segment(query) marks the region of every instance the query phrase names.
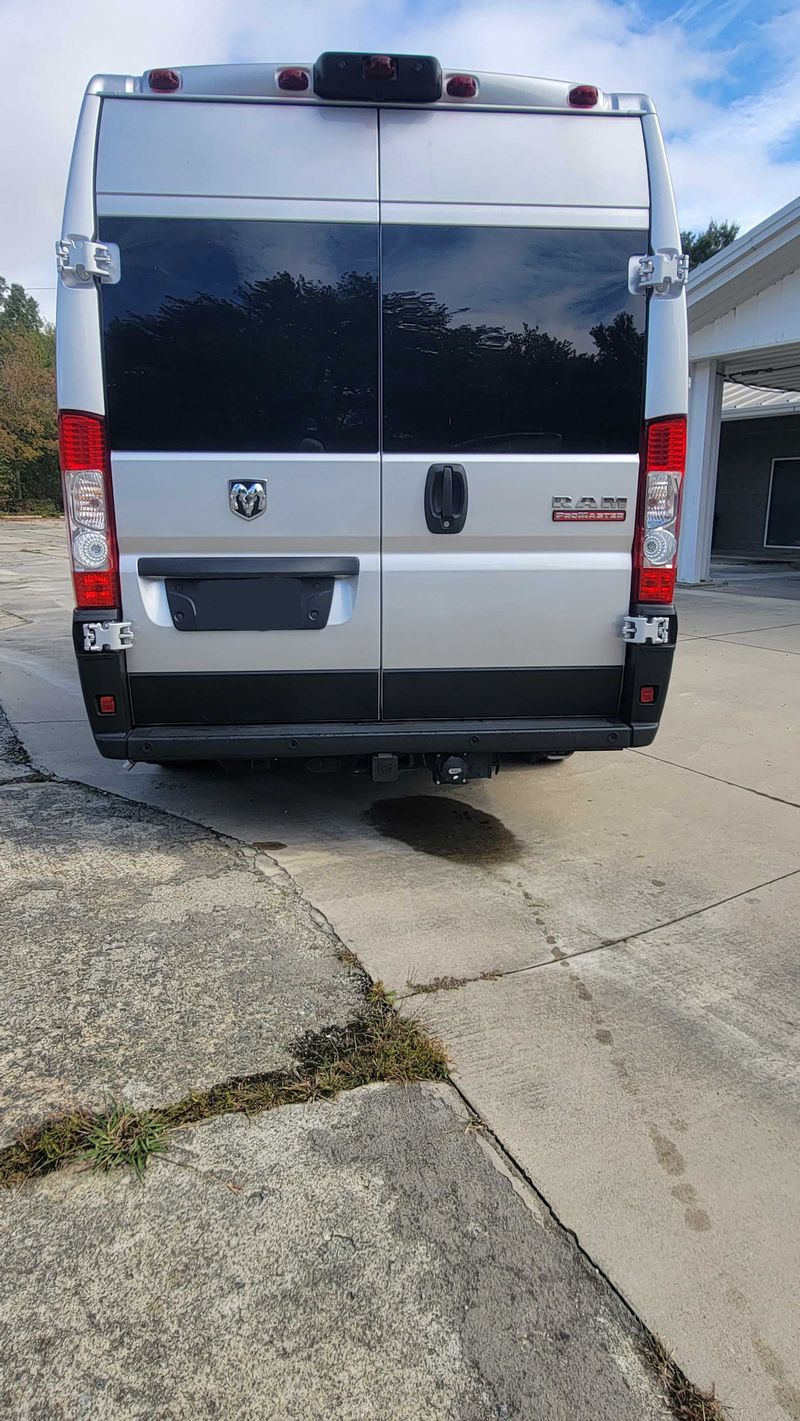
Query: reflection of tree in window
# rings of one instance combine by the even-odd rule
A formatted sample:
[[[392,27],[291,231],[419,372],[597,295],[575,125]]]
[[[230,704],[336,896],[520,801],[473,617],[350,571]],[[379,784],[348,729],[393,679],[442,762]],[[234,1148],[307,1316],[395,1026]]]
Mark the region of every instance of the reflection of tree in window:
[[[349,271],[333,285],[283,273],[238,288],[229,299],[201,292],[192,299],[166,297],[156,313],[118,315],[108,325],[106,342],[112,437],[118,447],[141,447],[141,426],[146,424],[146,447],[272,450],[365,450],[376,448],[377,294],[375,278]]]
[[[578,353],[571,342],[523,322],[522,331],[509,331],[500,326],[450,324],[452,313],[429,293],[393,292],[384,297],[386,392],[386,448],[397,451],[476,450],[508,441],[512,452],[634,451],[638,443],[645,338],[628,311],[620,311],[611,322],[591,326],[594,353]]]
[[[642,232],[445,226],[386,226],[382,232],[384,299],[384,445],[389,452],[634,452],[638,446],[644,367],[644,298],[631,296],[627,287],[628,258],[642,247]]]
[[[102,290],[111,439],[117,449],[355,452],[377,449],[378,330],[377,229],[363,224],[224,222],[220,220],[105,218],[102,235],[121,244],[123,280]],[[642,233],[396,227],[384,229],[384,447],[393,452],[626,452],[637,448],[644,360],[644,300],[626,293],[627,255],[641,245]]]

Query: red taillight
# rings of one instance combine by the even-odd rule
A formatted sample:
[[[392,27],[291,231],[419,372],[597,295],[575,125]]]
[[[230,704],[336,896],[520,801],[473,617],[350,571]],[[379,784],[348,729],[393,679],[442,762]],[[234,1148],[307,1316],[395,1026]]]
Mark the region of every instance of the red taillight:
[[[672,418],[652,421],[645,428],[641,463],[637,518],[634,546],[634,573],[632,594],[634,603],[672,603],[676,578],[681,486],[685,469],[686,451],[686,416],[677,416]]]
[[[373,79],[383,79],[387,80],[396,78],[397,68],[395,59],[385,55],[373,55],[364,60],[363,73],[365,77]]]
[[[462,98],[474,98],[478,91],[478,84],[475,76],[465,75],[454,75],[447,79],[446,90],[448,96]]]
[[[179,89],[181,83],[179,74],[171,69],[154,69],[149,71],[148,78],[149,87],[156,92],[173,92]]]
[[[104,715],[112,715],[116,714],[116,699],[114,695],[110,694],[102,694],[97,697],[97,705],[98,713]]]
[[[652,422],[647,429],[646,466],[648,470],[678,470],[683,474],[686,457],[686,420],[682,418]]]
[[[582,108],[590,108],[597,105],[599,98],[599,91],[597,87],[589,85],[579,85],[572,88],[568,95],[568,101],[571,106]]]
[[[277,76],[277,84],[280,89],[286,91],[304,91],[308,89],[310,81],[308,72],[300,68],[287,68],[280,71]]]
[[[96,469],[105,470],[107,459],[103,419],[95,416],[64,412],[60,414],[58,424],[59,452],[62,472],[85,469]]]
[[[95,415],[66,412],[59,414],[59,448],[64,491],[64,501],[76,602],[78,609],[112,609],[120,606],[117,550],[109,463],[103,419]]]

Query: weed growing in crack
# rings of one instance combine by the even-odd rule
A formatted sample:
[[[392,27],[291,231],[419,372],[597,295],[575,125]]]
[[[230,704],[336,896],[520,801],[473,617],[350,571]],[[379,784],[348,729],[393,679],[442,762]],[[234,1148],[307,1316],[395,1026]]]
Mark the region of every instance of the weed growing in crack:
[[[12,1185],[32,1176],[45,1174],[66,1164],[83,1161],[89,1168],[106,1171],[124,1165],[130,1166],[141,1179],[150,1158],[162,1152],[165,1146],[166,1127],[155,1111],[138,1111],[124,1103],[112,1103],[105,1112],[75,1111],[23,1132],[14,1144],[0,1152],[0,1185]]]
[[[102,1113],[74,1112],[25,1131],[14,1144],[0,1151],[0,1185],[12,1186],[80,1159],[103,1171],[126,1165],[142,1176],[149,1160],[165,1150],[170,1130],[229,1113],[257,1114],[280,1106],[333,1098],[342,1092],[378,1082],[403,1085],[418,1081],[441,1081],[448,1077],[448,1059],[443,1045],[411,1018],[397,1014],[392,997],[379,982],[365,990],[364,1010],[349,1023],[308,1034],[292,1045],[296,1063],[292,1069],[237,1078],[191,1093],[177,1102],[141,1112],[119,1103]]]
[[[157,1112],[149,1111],[138,1112],[125,1104],[113,1105],[106,1115],[90,1118],[87,1124],[86,1144],[81,1156],[95,1169],[106,1171],[125,1165],[130,1166],[141,1179],[150,1159],[164,1151],[166,1127]]]
[[[448,975],[439,976],[425,983],[418,983],[410,979],[405,983],[411,995],[422,995],[445,991],[457,990],[472,982],[497,980],[502,976],[502,972],[495,970],[488,970],[482,972],[475,977],[459,977]]]
[[[644,1358],[651,1370],[655,1372],[661,1384],[673,1418],[677,1421],[726,1421],[725,1414],[715,1396],[713,1386],[710,1393],[702,1392],[688,1380],[671,1356],[656,1338],[648,1338],[642,1347]]]

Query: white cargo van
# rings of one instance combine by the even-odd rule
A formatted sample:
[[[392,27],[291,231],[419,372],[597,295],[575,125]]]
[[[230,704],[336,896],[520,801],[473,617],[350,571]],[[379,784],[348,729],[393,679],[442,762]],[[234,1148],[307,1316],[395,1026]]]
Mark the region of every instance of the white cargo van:
[[[301,757],[324,767],[354,755],[380,779],[421,761],[446,783],[491,773],[506,752],[547,755],[649,744],[662,714],[677,632],[673,598],[687,400],[686,270],[659,123],[649,99],[558,81],[446,70],[430,57],[325,53],[316,63],[198,67],[92,79],[81,112],[58,251],[58,378],[62,461],[76,597],[75,645],[88,715],[101,754],[134,761]]]

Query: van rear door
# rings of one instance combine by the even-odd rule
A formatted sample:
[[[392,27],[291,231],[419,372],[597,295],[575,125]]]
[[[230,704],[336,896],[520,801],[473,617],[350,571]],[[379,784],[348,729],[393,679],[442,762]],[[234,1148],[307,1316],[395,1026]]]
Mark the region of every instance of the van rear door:
[[[96,176],[99,236],[121,248],[121,280],[101,289],[107,410],[124,614],[135,626],[135,644],[126,657],[136,724],[228,724],[375,719],[379,702],[380,585],[379,562],[377,116],[375,110],[311,105],[189,102],[123,97],[103,100]]]
[[[615,115],[383,110],[380,115],[383,372],[383,711],[385,719],[613,715],[618,707],[625,650],[620,623],[629,606],[645,364],[645,298],[628,292],[628,258],[648,251],[649,191],[641,120]]]

